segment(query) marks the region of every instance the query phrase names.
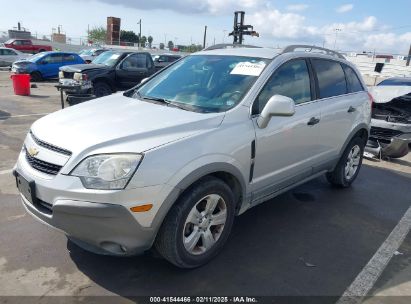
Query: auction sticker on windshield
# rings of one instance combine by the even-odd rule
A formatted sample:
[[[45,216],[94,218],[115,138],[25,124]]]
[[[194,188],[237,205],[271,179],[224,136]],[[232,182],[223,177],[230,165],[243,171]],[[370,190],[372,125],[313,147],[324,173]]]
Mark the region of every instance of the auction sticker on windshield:
[[[255,63],[247,62],[239,62],[231,72],[230,74],[238,75],[255,76],[259,76],[265,67],[266,64],[262,62]]]

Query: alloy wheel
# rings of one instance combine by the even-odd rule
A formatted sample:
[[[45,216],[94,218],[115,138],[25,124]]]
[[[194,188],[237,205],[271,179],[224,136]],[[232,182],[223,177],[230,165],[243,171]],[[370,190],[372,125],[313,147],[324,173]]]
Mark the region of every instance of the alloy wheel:
[[[197,202],[190,211],[185,222],[183,232],[183,241],[185,249],[191,254],[196,255],[204,254],[206,252],[212,247],[214,246],[222,234],[227,218],[227,205],[223,198],[217,194],[209,194]]]
[[[354,146],[353,146],[348,155],[347,160],[344,171],[345,177],[348,180],[352,179],[355,175],[359,167],[361,158],[361,151],[360,146],[356,145]]]

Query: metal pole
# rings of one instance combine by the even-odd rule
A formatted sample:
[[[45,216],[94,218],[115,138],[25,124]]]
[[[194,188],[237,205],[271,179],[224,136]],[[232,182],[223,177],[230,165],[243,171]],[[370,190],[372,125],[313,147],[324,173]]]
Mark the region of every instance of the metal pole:
[[[140,18],[138,25],[139,23],[139,45],[141,46],[142,39],[141,32],[141,27],[142,27],[141,23],[141,19]]]
[[[206,45],[206,40],[207,30],[207,26],[205,26],[204,32],[203,47],[204,49]]]
[[[410,65],[411,57],[411,44],[410,47],[407,60],[406,66],[409,66]]]
[[[335,33],[335,39],[334,46],[334,50],[336,50],[337,40],[338,32],[342,30],[340,29],[336,28],[338,29],[334,29]]]
[[[237,10],[234,14],[234,18],[233,33],[233,44],[236,44],[238,40],[237,34],[238,30],[238,14]]]
[[[64,108],[64,102],[63,91],[61,88],[60,90],[61,104],[63,110]]]
[[[239,37],[239,44],[242,44],[243,42],[243,32],[244,18],[245,12],[240,12],[241,16],[240,22]]]

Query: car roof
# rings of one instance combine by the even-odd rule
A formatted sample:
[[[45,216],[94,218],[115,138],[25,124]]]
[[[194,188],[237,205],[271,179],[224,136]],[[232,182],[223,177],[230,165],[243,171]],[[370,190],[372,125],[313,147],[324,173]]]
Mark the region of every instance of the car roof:
[[[62,54],[75,55],[79,55],[76,53],[72,52],[56,51],[44,51],[46,52],[36,53],[39,54],[47,55],[50,54]]]
[[[255,57],[268,59],[272,59],[280,54],[277,50],[270,48],[258,48],[235,47],[231,48],[226,48],[210,50],[206,50],[198,52],[192,55],[221,55],[234,56]]]
[[[408,81],[406,82],[410,81],[411,83],[411,77],[389,77],[391,78],[387,78],[382,81],[388,80],[392,81],[391,80],[397,81],[395,80],[402,81]]]

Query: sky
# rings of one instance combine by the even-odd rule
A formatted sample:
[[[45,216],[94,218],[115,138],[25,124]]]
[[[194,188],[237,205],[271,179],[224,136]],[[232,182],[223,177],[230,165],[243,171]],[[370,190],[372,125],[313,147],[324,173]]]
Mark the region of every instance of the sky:
[[[232,37],[227,36],[233,25],[233,11],[238,10],[245,10],[245,24],[252,24],[261,37],[246,37],[244,43],[270,47],[283,47],[288,44],[313,44],[343,51],[348,51],[407,54],[411,43],[411,0],[384,1],[380,0],[297,0],[293,1],[277,0],[107,0],[37,0],[34,5],[32,0],[18,0],[18,6],[9,6],[10,1],[0,0],[0,7],[10,7],[0,10],[0,33],[16,26],[18,21],[39,37],[50,34],[53,28],[62,25],[63,30],[74,42],[87,35],[87,28],[106,24],[106,16],[121,17],[121,29],[138,32],[139,28],[137,22],[142,18],[142,35],[153,36],[155,44],[171,40],[176,44],[202,44],[204,25],[208,26],[207,44],[232,42]]]

